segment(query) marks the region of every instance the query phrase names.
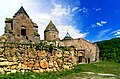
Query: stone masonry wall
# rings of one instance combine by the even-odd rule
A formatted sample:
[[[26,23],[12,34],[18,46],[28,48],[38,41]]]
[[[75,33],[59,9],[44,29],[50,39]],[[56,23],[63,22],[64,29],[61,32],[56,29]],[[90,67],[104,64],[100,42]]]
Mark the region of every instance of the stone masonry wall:
[[[69,40],[64,40],[59,43],[60,46],[73,46],[78,50],[84,49],[86,52],[85,53],[86,55],[85,56],[86,58],[90,58],[92,63],[92,61],[97,61],[95,60],[99,61],[99,51],[98,47],[91,43],[81,38],[77,39]]]
[[[62,69],[72,69],[77,63],[77,56],[76,51],[72,50],[68,51],[63,51],[57,48],[58,49],[53,49],[51,53],[44,49],[40,50],[36,50],[35,47],[35,45],[31,44],[14,44],[0,43],[0,73],[8,73],[6,74],[12,73],[19,72],[23,73],[29,71],[36,72],[40,73],[39,72],[43,73],[41,72],[52,71],[58,71]]]

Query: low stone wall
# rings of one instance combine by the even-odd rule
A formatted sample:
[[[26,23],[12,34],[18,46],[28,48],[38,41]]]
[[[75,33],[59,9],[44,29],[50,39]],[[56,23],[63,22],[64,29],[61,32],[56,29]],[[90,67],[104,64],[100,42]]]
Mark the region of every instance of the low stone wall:
[[[9,45],[11,46],[0,47],[0,73],[5,73],[9,74],[10,73],[21,72],[23,73],[28,71],[37,72],[42,72],[40,73],[44,72],[49,71],[47,72],[52,71],[58,71],[62,69],[72,69],[77,63],[77,56],[76,51],[72,50],[68,51],[63,51],[58,48],[57,49],[53,49],[51,53],[45,50],[36,50],[35,47],[32,47],[28,45],[21,45],[15,46],[15,43],[13,46]],[[1,44],[0,46],[2,46]]]

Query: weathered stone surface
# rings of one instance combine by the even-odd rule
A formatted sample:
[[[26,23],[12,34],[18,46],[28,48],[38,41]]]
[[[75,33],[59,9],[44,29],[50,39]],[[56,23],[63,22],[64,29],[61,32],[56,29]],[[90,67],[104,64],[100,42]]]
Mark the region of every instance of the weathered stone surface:
[[[50,69],[48,68],[45,70],[48,72],[50,72]]]
[[[16,56],[13,56],[12,58],[13,62],[16,62],[17,61]]]
[[[16,68],[17,69],[21,69],[21,64],[20,62]]]
[[[49,67],[53,67],[54,65],[52,61],[49,61]]]
[[[19,62],[20,61],[23,61],[23,58],[22,57],[18,57]]]
[[[40,67],[39,66],[39,64],[38,60],[36,60],[34,66],[36,68]]]
[[[73,57],[73,59],[72,60],[74,65],[77,65],[77,57]]]
[[[25,65],[23,64],[21,64],[21,69],[25,69],[24,70],[29,68]]]
[[[0,62],[2,61],[6,61],[8,60],[4,58],[0,58]]]
[[[40,61],[40,67],[44,68],[48,68],[48,66],[49,66],[47,61],[44,59]]]
[[[12,70],[16,69],[16,66],[14,65],[12,66],[11,67]]]
[[[19,58],[20,57],[20,53],[18,52],[16,52],[16,54]]]
[[[16,70],[11,70],[11,73],[16,73],[18,71]]]
[[[23,76],[25,72],[25,70],[21,69],[20,71]]]
[[[12,65],[17,64],[17,62],[13,62],[3,61],[5,62],[0,62],[0,66],[8,66]]]
[[[71,56],[74,56],[74,50],[69,52],[71,53]]]
[[[54,66],[53,71],[57,71],[56,66],[55,68]]]
[[[57,59],[57,62],[58,66],[61,66],[63,62],[61,59]]]
[[[62,57],[62,53],[58,52],[56,55],[56,57],[61,58]]]
[[[56,68],[58,72],[60,69],[58,66],[57,68]]]
[[[28,67],[30,67],[30,68],[34,66],[34,61],[29,61],[28,63]]]
[[[0,68],[0,73],[2,74],[6,73],[5,72],[3,68]]]
[[[0,56],[2,54],[4,49],[2,48],[0,48]]]
[[[13,56],[16,51],[16,48],[12,48],[14,49],[11,49],[11,53]]]
[[[25,65],[28,65],[27,59],[26,61],[25,59],[23,64]]]
[[[68,51],[64,51],[64,54],[68,55],[70,53]]]
[[[69,59],[70,58],[64,58],[64,60],[66,63]]]
[[[58,67],[58,65],[56,61],[53,62],[55,67]]]
[[[3,68],[5,72],[10,72],[11,70],[9,68],[5,67]]]
[[[64,70],[65,69],[69,69],[69,66],[67,65],[63,65]]]
[[[50,56],[49,59],[49,61],[53,61],[54,60],[54,56]]]
[[[49,71],[53,71],[53,68],[47,68],[46,71],[51,72]]]
[[[74,68],[75,64],[76,66],[78,62],[77,62],[79,57],[77,56],[84,56],[81,58],[84,58],[85,52],[84,50],[77,50],[79,51],[73,50],[68,50],[70,51],[65,50],[63,53],[61,50],[55,49],[52,50],[52,53],[51,53],[44,49],[45,50],[38,50],[36,51],[34,46],[32,46],[32,49],[30,45],[25,45],[27,46],[21,45],[19,46],[17,47],[19,48],[9,48],[9,46],[6,47],[6,51],[1,55],[0,56],[0,66],[3,67],[4,67],[0,72],[11,72],[9,73],[13,72],[13,73],[17,71],[23,70],[24,71],[31,71],[32,69],[32,72],[42,72],[40,73],[44,72],[49,71],[47,72],[54,71],[58,71],[62,69],[60,68],[65,69],[70,69]],[[94,60],[94,57],[90,55],[93,55],[93,53],[91,54],[88,55],[91,56]],[[11,47],[15,47],[13,46],[11,45]],[[82,59],[83,61],[85,60],[83,59]],[[90,53],[89,51],[88,53]]]
[[[40,51],[42,52],[38,52],[38,57],[43,58],[46,56],[46,51]]]
[[[35,70],[32,70],[32,72],[36,72],[39,73],[39,69]]]
[[[43,69],[39,69],[39,72],[43,73],[45,70]]]
[[[7,38],[6,36],[0,36],[0,41],[2,42],[6,42]]]
[[[13,61],[12,58],[12,57],[7,57],[7,59],[10,63],[11,62]]]
[[[6,72],[6,74],[10,74],[12,72],[8,71],[10,72]]]

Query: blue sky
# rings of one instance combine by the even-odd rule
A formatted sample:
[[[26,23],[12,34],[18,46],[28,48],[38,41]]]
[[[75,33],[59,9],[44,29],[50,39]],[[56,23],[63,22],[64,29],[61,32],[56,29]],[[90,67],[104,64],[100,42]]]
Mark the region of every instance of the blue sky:
[[[89,41],[92,42],[109,39],[116,37],[120,37],[120,0],[10,0],[10,2],[7,1],[9,0],[0,0],[1,5],[0,6],[0,26],[1,26],[0,30],[0,34],[1,36],[4,32],[4,28],[5,24],[4,21],[6,17],[8,17],[12,18],[12,17],[18,10],[21,6],[21,3],[23,3],[23,6],[26,11],[32,20],[38,24],[39,28],[39,33],[42,40],[44,37],[44,30],[48,24],[52,16],[52,19],[54,23],[58,29],[60,33],[60,35],[59,35],[61,39],[66,35],[67,29],[72,38],[84,38]]]

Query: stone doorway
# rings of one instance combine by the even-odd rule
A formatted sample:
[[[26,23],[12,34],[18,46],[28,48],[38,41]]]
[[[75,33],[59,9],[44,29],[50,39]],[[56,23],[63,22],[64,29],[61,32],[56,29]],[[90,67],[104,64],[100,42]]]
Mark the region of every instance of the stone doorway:
[[[22,36],[26,36],[26,30],[25,26],[21,26],[21,34]]]
[[[77,62],[80,63],[84,63],[85,60],[84,55],[85,57],[84,53],[85,55],[85,50],[78,50],[77,53],[77,59],[78,57]]]
[[[88,58],[88,63],[90,63],[90,58]]]
[[[82,57],[83,58],[82,56],[78,56],[78,63],[82,63],[82,59],[83,61]]]

